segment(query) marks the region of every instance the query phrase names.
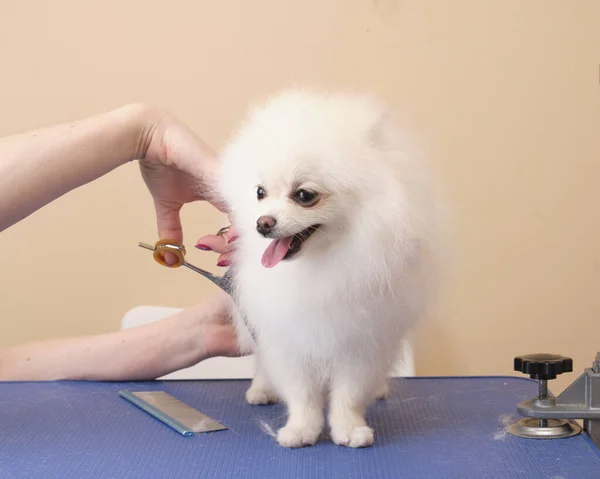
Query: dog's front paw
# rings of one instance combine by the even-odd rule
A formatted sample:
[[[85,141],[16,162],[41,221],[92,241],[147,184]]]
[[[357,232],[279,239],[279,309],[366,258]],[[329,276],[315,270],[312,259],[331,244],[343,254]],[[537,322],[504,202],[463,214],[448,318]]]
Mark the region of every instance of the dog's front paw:
[[[296,448],[314,445],[318,439],[322,430],[320,426],[317,427],[309,425],[301,426],[287,425],[278,431],[277,440],[280,445],[287,448]]]
[[[266,405],[276,403],[279,401],[275,394],[271,391],[265,388],[255,386],[251,386],[246,392],[246,400],[249,404],[254,405]]]
[[[373,429],[365,425],[366,426],[352,427],[333,428],[331,432],[331,437],[334,443],[345,447],[358,448],[367,447],[373,444],[374,440],[374,434]]]

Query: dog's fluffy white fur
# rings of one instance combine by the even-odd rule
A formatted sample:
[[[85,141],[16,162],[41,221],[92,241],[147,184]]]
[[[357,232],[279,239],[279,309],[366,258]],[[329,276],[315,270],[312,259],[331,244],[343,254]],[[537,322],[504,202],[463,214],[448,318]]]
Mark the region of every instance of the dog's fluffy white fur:
[[[330,437],[336,444],[352,447],[371,446],[375,434],[365,421],[366,408],[375,400],[387,394],[387,380],[397,358],[401,339],[425,312],[436,282],[436,216],[427,174],[420,160],[407,149],[405,138],[385,106],[368,94],[314,91],[290,88],[255,108],[222,154],[221,190],[231,210],[232,222],[239,231],[232,270],[236,287],[235,297],[241,346],[257,354],[257,373],[245,397],[252,405],[284,400],[288,409],[288,423],[277,432],[277,440],[284,447],[298,447],[315,444],[324,427],[324,409],[328,401]],[[261,258],[274,239],[292,236],[314,225],[319,225],[297,254],[270,267],[261,265]],[[268,216],[276,221],[266,237],[257,231],[257,218]],[[309,191],[309,205],[300,203],[296,194],[299,189]],[[250,335],[237,313],[243,316],[254,336]]]

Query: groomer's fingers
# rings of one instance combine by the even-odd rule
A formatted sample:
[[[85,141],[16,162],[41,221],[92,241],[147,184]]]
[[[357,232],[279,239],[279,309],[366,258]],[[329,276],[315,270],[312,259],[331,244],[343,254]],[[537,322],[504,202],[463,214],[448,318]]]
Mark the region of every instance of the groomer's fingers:
[[[217,266],[222,267],[226,267],[231,265],[233,254],[232,252],[228,253],[227,253],[219,255],[218,259]]]
[[[206,235],[199,239],[195,247],[203,251],[213,251],[221,254],[229,252],[233,250],[233,246],[227,242],[226,238],[222,236],[212,235]]]
[[[229,229],[225,235],[228,241],[228,243],[232,243],[238,238],[238,234],[239,234],[235,226],[231,225]]]
[[[221,235],[205,235],[197,241],[196,247],[201,250],[206,251],[213,251],[220,254],[224,254],[232,252],[235,246],[234,243],[237,238],[237,231],[233,226],[228,231]]]
[[[157,218],[158,235],[160,240],[169,240],[174,242],[177,244],[183,244],[183,235],[180,215],[181,205],[166,205],[163,203],[155,201],[155,206]],[[165,260],[168,265],[172,265],[177,262],[177,258],[173,253],[166,252],[164,256]]]

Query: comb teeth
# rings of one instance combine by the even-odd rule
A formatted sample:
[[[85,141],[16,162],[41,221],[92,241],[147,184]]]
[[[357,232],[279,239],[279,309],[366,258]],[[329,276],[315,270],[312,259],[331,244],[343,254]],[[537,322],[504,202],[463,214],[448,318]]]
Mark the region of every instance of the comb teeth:
[[[163,391],[145,391],[133,392],[126,390],[121,390],[119,395],[144,411],[178,432],[185,436],[192,436],[196,434],[228,429],[227,427],[187,404]]]

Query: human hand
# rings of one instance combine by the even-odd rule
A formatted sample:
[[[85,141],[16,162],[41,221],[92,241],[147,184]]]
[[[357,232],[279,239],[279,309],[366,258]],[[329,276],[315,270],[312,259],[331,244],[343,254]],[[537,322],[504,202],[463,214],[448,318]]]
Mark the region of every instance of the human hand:
[[[235,240],[237,239],[238,233],[234,226],[230,226],[223,234],[207,235],[200,238],[195,246],[202,251],[213,251],[219,254],[218,259],[217,266],[222,267],[226,267],[231,265],[233,253],[235,246]]]
[[[226,206],[217,193],[216,184],[218,162],[215,152],[203,142],[187,127],[175,118],[162,112],[152,110],[147,117],[149,118],[143,137],[139,164],[144,181],[153,197],[156,213],[159,239],[167,239],[183,245],[183,234],[180,216],[180,211],[184,204],[196,201],[208,201],[221,211],[226,211]],[[165,258],[168,264],[174,263],[176,258],[168,253]]]
[[[231,314],[230,298],[223,292],[220,291],[207,299],[199,306],[198,317],[202,331],[198,337],[201,341],[201,357],[204,359],[220,356],[229,357],[236,357],[245,355],[240,352],[235,329],[232,323]]]

